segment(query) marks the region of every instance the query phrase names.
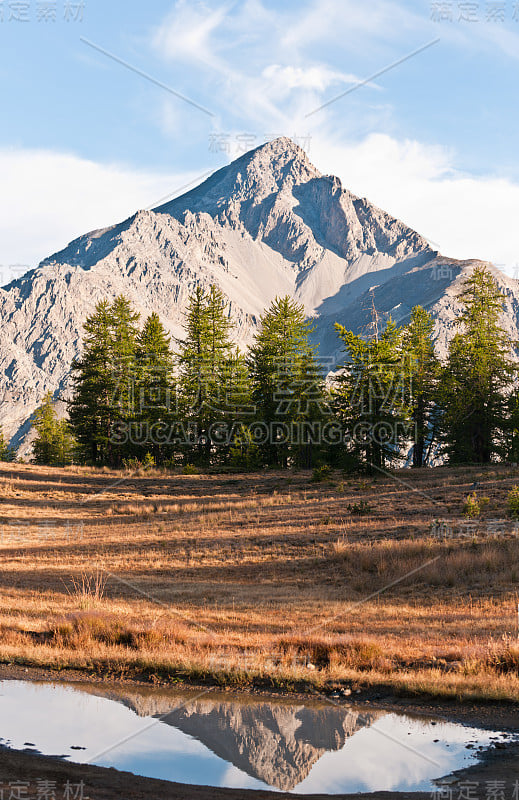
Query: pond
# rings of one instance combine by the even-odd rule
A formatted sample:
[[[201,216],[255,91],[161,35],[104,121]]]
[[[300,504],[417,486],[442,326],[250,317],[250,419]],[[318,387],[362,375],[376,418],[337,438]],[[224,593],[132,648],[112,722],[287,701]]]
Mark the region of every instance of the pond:
[[[301,793],[339,793],[387,790],[413,791],[433,789],[435,779],[476,762],[479,752],[507,734],[485,731],[450,723],[372,709],[368,706],[257,697],[244,697],[210,691],[176,691],[165,689],[139,689],[91,684],[36,683],[6,680],[0,682],[0,744],[17,750],[30,749],[46,755],[55,755],[76,762],[108,766],[146,776],[189,784],[255,789],[270,789]]]

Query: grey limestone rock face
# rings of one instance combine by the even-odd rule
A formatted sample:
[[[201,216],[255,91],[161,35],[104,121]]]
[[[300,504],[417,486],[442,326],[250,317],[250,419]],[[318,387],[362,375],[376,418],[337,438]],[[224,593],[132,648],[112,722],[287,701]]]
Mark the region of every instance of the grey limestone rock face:
[[[217,284],[229,300],[230,314],[235,321],[237,341],[244,347],[251,341],[263,311],[277,295],[291,294],[315,320],[315,337],[321,355],[337,362],[341,355],[332,323],[338,321],[357,332],[366,331],[373,302],[381,315],[404,324],[413,306],[419,303],[434,314],[438,352],[444,355],[459,309],[455,299],[464,278],[481,261],[458,261],[440,256],[423,237],[398,220],[345,189],[337,177],[322,175],[311,163],[303,150],[289,139],[281,137],[251,151],[215,173],[195,189],[151,211],[141,211],[117,225],[83,235],[27,273],[0,290],[0,425],[22,454],[27,451],[31,416],[48,389],[64,401],[70,392],[70,362],[81,352],[82,324],[101,299],[111,299],[122,293],[129,297],[143,318],[155,310],[173,336],[181,336],[185,306],[195,286]],[[519,284],[489,264],[506,296],[504,324],[511,337],[518,340]]]

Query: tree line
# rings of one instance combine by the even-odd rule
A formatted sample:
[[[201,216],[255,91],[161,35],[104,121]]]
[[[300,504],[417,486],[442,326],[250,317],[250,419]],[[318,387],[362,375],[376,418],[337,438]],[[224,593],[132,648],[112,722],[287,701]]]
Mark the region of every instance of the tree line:
[[[301,305],[287,296],[275,299],[261,318],[259,328],[247,353],[241,352],[233,342],[234,327],[224,295],[217,287],[197,288],[187,304],[184,338],[172,340],[155,312],[142,323],[127,297],[119,296],[111,303],[102,300],[85,323],[82,356],[72,364],[73,390],[68,406],[68,420],[56,418],[50,393],[35,416],[34,462],[52,464],[81,463],[119,468],[132,463],[165,466],[235,467],[242,469],[330,466],[346,469],[380,470],[403,462],[419,468],[441,457],[452,463],[486,463],[496,460],[519,461],[519,398],[514,346],[500,325],[504,298],[489,270],[477,267],[464,283],[459,299],[462,309],[443,364],[435,354],[433,318],[420,306],[413,307],[408,324],[398,327],[390,318],[381,331],[376,324],[370,336],[362,337],[338,323],[334,326],[345,356],[342,367],[329,376],[310,339],[313,328]]]

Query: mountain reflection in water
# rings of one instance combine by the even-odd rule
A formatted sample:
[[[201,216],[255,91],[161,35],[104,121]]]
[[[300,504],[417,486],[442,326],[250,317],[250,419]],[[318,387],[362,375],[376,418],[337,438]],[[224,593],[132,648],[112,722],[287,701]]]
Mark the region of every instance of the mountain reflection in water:
[[[351,735],[376,720],[376,715],[338,707],[313,708],[302,705],[275,705],[271,703],[257,703],[221,702],[203,699],[184,703],[180,709],[168,712],[167,702],[162,710],[154,710],[153,715],[160,715],[164,722],[199,740],[214,753],[250,775],[273,787],[288,791],[297,786],[309,773],[312,767],[326,751],[339,751]],[[147,703],[132,701],[127,703],[139,714],[149,716]]]
[[[219,692],[90,684],[55,684],[0,680],[0,744],[22,750],[30,741],[41,754],[59,756],[81,763],[90,763],[186,784],[247,789],[270,788],[283,791],[336,794],[345,792],[429,790],[434,787],[433,781],[477,760],[477,745],[489,746],[496,733],[352,705],[341,706],[314,699],[301,702],[293,699]]]

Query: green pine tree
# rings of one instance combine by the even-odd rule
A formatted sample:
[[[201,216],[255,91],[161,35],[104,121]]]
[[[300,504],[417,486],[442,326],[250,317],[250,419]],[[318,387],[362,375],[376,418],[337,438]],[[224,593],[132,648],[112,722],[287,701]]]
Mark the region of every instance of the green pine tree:
[[[303,307],[287,296],[276,298],[261,318],[260,330],[256,335],[247,359],[251,383],[251,394],[258,421],[265,425],[266,439],[260,447],[263,463],[285,468],[291,464],[310,467],[315,456],[316,449],[321,443],[321,424],[327,412],[322,374],[315,356],[315,349],[309,342],[312,326],[305,316]],[[312,424],[317,432],[315,436]]]
[[[0,461],[5,462],[13,462],[16,458],[16,452],[9,444],[5,437],[2,427],[0,425]]]
[[[411,434],[408,383],[408,367],[404,353],[402,331],[389,319],[384,330],[367,341],[336,322],[335,327],[346,351],[347,361],[335,380],[333,392],[336,413],[342,425],[348,453],[362,468],[379,470],[390,465],[402,456],[402,448]]]
[[[83,351],[81,357],[73,362],[72,369],[74,384],[73,397],[69,405],[69,415],[74,434],[82,451],[84,459],[94,464],[102,464],[108,461],[112,421],[113,421],[111,401],[114,392],[111,356],[111,327],[110,304],[105,300],[97,304],[95,311],[84,323]]]
[[[504,430],[506,443],[503,454],[505,459],[510,462],[515,463],[519,463],[519,390],[516,383],[514,388],[507,399],[505,417],[505,425]]]
[[[81,448],[84,458],[94,464],[120,465],[131,447],[128,443],[129,425],[133,414],[134,372],[134,355],[138,330],[136,326],[138,315],[132,309],[129,301],[121,295],[111,305],[106,301],[101,301],[84,325],[83,351],[81,357],[73,363],[74,391],[69,407],[69,414],[74,434]]]
[[[135,366],[135,352],[137,343],[139,314],[133,310],[131,302],[123,295],[116,297],[110,309],[111,322],[110,326],[111,338],[112,378],[112,396],[110,400],[113,418],[110,442],[110,462],[112,466],[120,467],[125,456],[131,454],[134,449],[131,440],[127,443],[117,441],[116,431],[121,429],[130,433],[130,427],[134,413],[134,397],[136,377]]]
[[[135,362],[134,425],[140,426],[142,442],[139,448],[139,455],[142,459],[149,452],[157,464],[163,464],[169,450],[167,440],[172,417],[174,402],[173,390],[174,382],[173,378],[174,364],[173,354],[170,347],[170,338],[157,315],[154,311],[146,320],[142,330],[137,336],[135,348]]]
[[[193,459],[208,464],[215,460],[220,461],[229,453],[229,436],[223,433],[231,431],[233,425],[243,414],[244,399],[247,395],[246,376],[243,357],[237,351],[231,340],[232,323],[228,315],[228,304],[222,292],[214,285],[206,292],[198,286],[189,302],[186,314],[186,334],[184,339],[178,341],[179,388],[178,401],[180,417],[192,433],[192,443],[184,443],[184,455],[187,460]]]
[[[52,393],[48,392],[45,396],[43,403],[36,411],[34,415],[33,425],[37,434],[33,442],[33,460],[36,464],[56,466],[64,466],[72,463],[75,443],[67,420],[58,418],[54,409],[52,401]]]
[[[421,467],[427,463],[427,455],[433,444],[437,423],[437,408],[435,402],[436,391],[440,365],[435,353],[433,340],[434,322],[431,316],[420,306],[415,306],[412,310],[410,323],[403,329],[403,344],[409,370],[410,412],[413,425],[413,467]]]
[[[487,463],[506,452],[507,409],[515,368],[511,360],[511,343],[500,325],[504,298],[490,272],[485,267],[477,267],[465,281],[459,300],[464,308],[457,322],[461,329],[450,342],[447,361],[442,371],[439,389],[439,403],[442,409],[441,428],[444,449],[451,463]]]

